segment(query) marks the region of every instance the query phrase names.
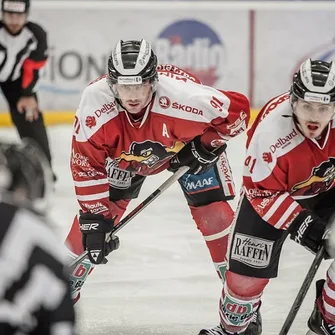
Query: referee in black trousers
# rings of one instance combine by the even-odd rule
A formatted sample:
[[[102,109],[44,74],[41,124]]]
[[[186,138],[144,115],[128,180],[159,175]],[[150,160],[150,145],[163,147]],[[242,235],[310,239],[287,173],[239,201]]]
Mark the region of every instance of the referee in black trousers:
[[[39,70],[46,64],[47,58],[47,35],[41,26],[33,22],[27,21],[30,5],[30,0],[2,0],[2,19],[0,22],[0,87],[9,105],[11,117],[13,122],[16,127],[21,138],[32,138],[41,146],[51,166],[51,156],[48,138],[42,114],[39,109],[37,96],[35,90],[35,86],[39,76]]]

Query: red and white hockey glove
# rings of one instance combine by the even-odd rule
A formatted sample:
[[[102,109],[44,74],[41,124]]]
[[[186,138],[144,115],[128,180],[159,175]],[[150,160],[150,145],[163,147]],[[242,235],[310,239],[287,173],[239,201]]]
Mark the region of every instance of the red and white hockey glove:
[[[79,222],[80,226],[80,230],[82,234],[82,241],[84,249],[88,251],[88,257],[91,263],[96,264],[107,263],[105,258],[111,251],[119,249],[119,240],[117,236],[113,236],[112,240],[106,241],[106,239],[110,234],[114,225],[114,219],[107,219],[101,214],[84,213],[80,210]]]
[[[206,149],[201,142],[201,136],[199,135],[192,140],[183,147],[170,161],[170,165],[169,170],[173,172],[177,171],[180,167],[185,166],[189,166],[190,168],[187,173],[194,174],[201,174],[207,171],[217,162],[220,155],[226,149],[226,145],[216,149],[214,153]]]
[[[289,229],[293,231],[292,232],[290,238],[296,242],[300,244],[313,253],[316,253],[325,237],[325,232],[327,227],[327,223],[316,215],[313,211],[305,209],[301,211],[292,223]]]

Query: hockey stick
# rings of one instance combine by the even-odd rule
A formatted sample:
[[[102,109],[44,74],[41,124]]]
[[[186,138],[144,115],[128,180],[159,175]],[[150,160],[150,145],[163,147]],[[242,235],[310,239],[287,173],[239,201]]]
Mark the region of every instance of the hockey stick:
[[[127,224],[145,208],[160,195],[189,170],[189,166],[184,166],[180,168],[170,177],[157,189],[152,193],[142,202],[136,207],[125,217],[116,225],[115,225],[107,239],[108,242],[111,238],[111,236],[115,234]],[[73,271],[75,267],[87,257],[88,252],[86,250],[70,263],[69,267],[71,272]]]
[[[316,254],[314,259],[311,265],[303,282],[294,302],[284,323],[280,331],[279,335],[287,335],[295,318],[309,289],[312,282],[321,263],[325,255],[326,251],[325,243],[323,243],[320,248]]]

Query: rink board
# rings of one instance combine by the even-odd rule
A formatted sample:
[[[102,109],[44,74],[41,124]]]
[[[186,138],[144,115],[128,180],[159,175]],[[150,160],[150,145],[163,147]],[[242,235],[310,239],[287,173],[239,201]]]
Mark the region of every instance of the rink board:
[[[41,110],[46,111],[73,111],[77,108],[83,91],[91,81],[105,73],[108,58],[115,43],[121,38],[125,40],[144,38],[151,42],[161,64],[167,63],[176,65],[196,75],[204,84],[225,90],[241,92],[248,97],[253,108],[260,108],[271,98],[289,90],[292,80],[292,76],[303,60],[309,57],[330,61],[335,58],[335,44],[333,22],[335,11],[335,2],[281,2],[261,3],[208,1],[204,2],[176,1],[85,1],[80,3],[68,1],[37,1],[33,1],[30,19],[42,25],[48,33],[49,57],[46,66],[42,69],[37,89]],[[0,110],[6,112],[7,108],[6,102],[0,94]],[[59,118],[52,116],[52,124]],[[61,117],[67,120],[68,115]]]

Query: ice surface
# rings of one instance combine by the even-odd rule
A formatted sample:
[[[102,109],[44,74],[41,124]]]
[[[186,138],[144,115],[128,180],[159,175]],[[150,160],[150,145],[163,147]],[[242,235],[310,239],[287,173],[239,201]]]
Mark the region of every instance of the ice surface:
[[[121,241],[120,249],[109,256],[109,261],[107,265],[97,267],[82,289],[82,300],[77,304],[79,335],[97,335],[160,334],[164,335],[195,334],[203,327],[218,325],[218,304],[221,287],[202,237],[192,220],[178,183],[176,183],[133,220],[118,235]],[[282,254],[279,277],[271,281],[264,293],[262,311],[265,335],[278,334],[309,267],[312,261],[312,255],[291,241],[287,241]],[[78,209],[74,194],[69,168],[71,126],[58,126],[49,128],[49,132],[54,160],[54,166],[58,177],[51,216],[56,224],[55,230],[63,240]],[[228,153],[234,173],[237,190],[239,190],[244,150],[244,136],[232,141],[228,147]],[[307,320],[313,305],[314,283],[291,329],[290,334],[299,335],[305,334]],[[147,178],[139,198],[131,204],[131,210],[170,176],[168,172]],[[18,139],[14,129],[1,129],[0,137]],[[324,261],[316,277],[322,278],[331,261]]]

